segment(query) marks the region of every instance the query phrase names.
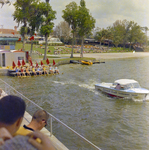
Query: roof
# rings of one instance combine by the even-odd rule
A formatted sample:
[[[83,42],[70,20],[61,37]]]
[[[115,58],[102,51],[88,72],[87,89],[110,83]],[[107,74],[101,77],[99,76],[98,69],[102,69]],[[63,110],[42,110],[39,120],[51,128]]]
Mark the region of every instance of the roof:
[[[0,29],[0,34],[15,34],[13,35],[18,34],[19,34],[19,32],[15,30],[11,29]]]
[[[20,35],[21,34],[17,31],[12,29],[0,29],[0,37],[19,37]]]
[[[138,83],[138,82],[132,79],[121,79],[117,80],[113,83],[119,83],[120,85],[124,85],[132,83]]]

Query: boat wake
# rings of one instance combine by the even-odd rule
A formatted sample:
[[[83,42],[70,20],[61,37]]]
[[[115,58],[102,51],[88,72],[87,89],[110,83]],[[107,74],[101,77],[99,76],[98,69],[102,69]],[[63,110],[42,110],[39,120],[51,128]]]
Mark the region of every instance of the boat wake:
[[[52,82],[63,85],[66,85],[67,83],[55,81]]]
[[[68,84],[72,85],[70,84],[76,85],[80,87],[82,87],[89,90],[90,91],[96,94],[97,95],[101,95],[100,92],[96,91],[95,89],[95,85],[96,83],[92,80],[90,80],[89,83],[90,84],[78,83],[74,81],[58,82],[60,81],[53,81],[54,83],[64,85],[70,85]]]

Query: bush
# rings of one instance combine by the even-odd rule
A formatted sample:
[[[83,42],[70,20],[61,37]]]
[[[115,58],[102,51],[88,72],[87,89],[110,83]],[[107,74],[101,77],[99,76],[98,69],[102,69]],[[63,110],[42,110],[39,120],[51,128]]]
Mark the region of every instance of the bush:
[[[64,43],[49,43],[48,46],[64,46]]]
[[[39,44],[39,41],[33,41],[33,44]],[[27,40],[29,41],[26,41],[27,44],[31,44],[31,41]]]

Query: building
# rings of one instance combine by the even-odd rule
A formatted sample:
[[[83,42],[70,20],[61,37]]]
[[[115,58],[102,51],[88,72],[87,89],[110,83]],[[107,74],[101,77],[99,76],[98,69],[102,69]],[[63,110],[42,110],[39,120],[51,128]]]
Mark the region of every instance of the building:
[[[17,40],[18,41],[20,36],[19,31],[18,33],[17,28],[15,25],[14,29],[6,29],[0,28],[0,50],[15,50],[15,46]]]
[[[19,59],[20,63],[22,63],[22,60],[26,61],[26,53],[23,51],[18,51],[14,50],[10,51],[6,50],[8,51],[4,50],[0,50],[0,66],[3,67],[12,66],[13,60],[16,65],[17,65]]]

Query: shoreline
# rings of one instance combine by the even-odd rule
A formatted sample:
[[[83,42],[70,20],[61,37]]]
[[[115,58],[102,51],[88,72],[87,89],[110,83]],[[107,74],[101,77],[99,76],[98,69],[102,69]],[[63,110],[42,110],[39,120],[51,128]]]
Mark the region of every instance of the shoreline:
[[[138,58],[145,57],[149,57],[149,52],[139,52],[131,53],[133,52],[128,52],[126,53],[89,53],[83,54],[83,58],[87,57],[94,58],[97,60],[102,60],[100,59],[104,60],[117,59],[132,58]],[[68,58],[71,54],[67,54],[61,55],[62,57],[67,56]],[[73,54],[74,57],[80,57],[80,54]]]

